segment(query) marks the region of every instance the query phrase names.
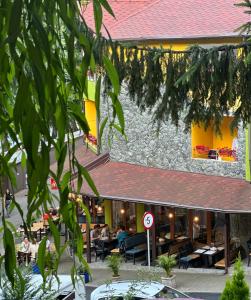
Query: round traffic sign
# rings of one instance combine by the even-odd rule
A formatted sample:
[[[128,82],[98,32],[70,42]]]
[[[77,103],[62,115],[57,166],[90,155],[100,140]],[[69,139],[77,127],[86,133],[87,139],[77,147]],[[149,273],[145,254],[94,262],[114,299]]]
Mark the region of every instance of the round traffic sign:
[[[143,216],[143,222],[145,229],[149,229],[153,226],[154,222],[154,217],[152,213],[150,212],[145,212]]]

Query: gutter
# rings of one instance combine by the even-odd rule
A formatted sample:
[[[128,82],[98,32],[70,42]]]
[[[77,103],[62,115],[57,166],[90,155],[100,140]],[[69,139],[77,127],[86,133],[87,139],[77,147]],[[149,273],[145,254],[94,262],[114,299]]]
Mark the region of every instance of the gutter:
[[[192,209],[206,211],[210,211],[222,213],[228,213],[232,214],[241,213],[251,213],[251,209],[245,211],[241,210],[233,210],[217,208],[209,207],[206,208],[202,206],[196,206],[183,204],[179,204],[168,201],[150,200],[146,199],[134,198],[115,196],[105,195],[101,195],[97,198],[104,200],[106,199],[108,200],[119,201],[123,201],[128,202],[149,204],[165,206],[176,208]],[[96,196],[92,194],[87,193],[83,193],[84,196],[95,198]]]
[[[233,39],[245,39],[249,37],[251,35],[236,35],[232,34],[234,35],[223,35],[219,36],[215,35],[209,36],[191,36],[169,37],[143,37],[144,36],[137,38],[116,38],[112,39],[121,42],[134,42],[138,44],[138,42],[156,42],[163,41],[167,42],[172,41],[179,41],[196,40],[201,40],[224,39],[228,39],[226,38]]]

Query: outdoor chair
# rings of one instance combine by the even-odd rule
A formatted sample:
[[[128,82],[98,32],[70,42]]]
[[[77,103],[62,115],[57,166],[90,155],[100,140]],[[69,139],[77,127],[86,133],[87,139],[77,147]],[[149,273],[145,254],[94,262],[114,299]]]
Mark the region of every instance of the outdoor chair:
[[[251,251],[251,240],[250,238],[247,242],[248,254],[248,267],[250,265]]]
[[[94,240],[94,245],[95,257],[95,261],[97,261],[98,256],[103,262],[105,258],[109,253],[110,252],[108,248],[105,247],[105,244],[103,240],[97,239],[98,240]]]

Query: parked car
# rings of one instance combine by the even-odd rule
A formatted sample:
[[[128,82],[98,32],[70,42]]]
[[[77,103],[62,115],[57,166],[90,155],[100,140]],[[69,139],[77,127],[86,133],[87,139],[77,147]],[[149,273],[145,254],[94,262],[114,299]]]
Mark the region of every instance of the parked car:
[[[75,298],[75,294],[74,289],[70,275],[58,275],[58,281],[55,276],[52,278],[51,285],[51,290],[56,291],[55,300],[74,300]],[[43,279],[41,275],[32,275],[30,283],[33,288],[34,286],[34,289],[39,288],[43,283]],[[35,300],[40,299],[42,293],[44,292],[42,290],[38,291],[37,296]],[[0,290],[0,300],[4,299],[3,298],[3,293],[1,288]]]
[[[179,300],[184,299],[196,300],[177,290],[170,287],[164,285],[158,282],[134,281],[127,281],[120,281],[109,284],[104,284],[95,289],[91,294],[91,300],[102,300],[113,299],[120,300],[129,295],[131,300],[136,299],[134,300],[145,299],[154,299],[158,298],[167,299],[174,299]]]

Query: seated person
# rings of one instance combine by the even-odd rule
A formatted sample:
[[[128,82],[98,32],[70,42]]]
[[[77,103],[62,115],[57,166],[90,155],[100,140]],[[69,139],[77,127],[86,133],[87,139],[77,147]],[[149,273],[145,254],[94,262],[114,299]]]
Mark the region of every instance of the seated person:
[[[38,252],[39,244],[36,239],[33,239],[31,244],[30,245],[31,258],[34,262],[36,259],[36,257]]]
[[[97,224],[93,226],[95,227],[91,230],[90,235],[91,242],[99,238],[100,236],[100,226],[101,225]]]
[[[51,207],[49,210],[49,213],[52,218],[55,217],[53,218],[58,217],[58,210],[55,208]]]
[[[103,228],[101,230],[100,238],[104,240],[108,240],[110,237],[109,227],[106,223]]]
[[[123,225],[121,226],[120,227],[117,233],[118,245],[119,249],[120,248],[123,241],[128,237],[128,233],[125,229],[125,226]]]
[[[20,252],[25,253],[30,253],[30,243],[27,237],[24,237],[24,238],[20,246]]]
[[[49,253],[51,249],[51,243],[49,239],[47,239],[46,242],[46,249]]]

